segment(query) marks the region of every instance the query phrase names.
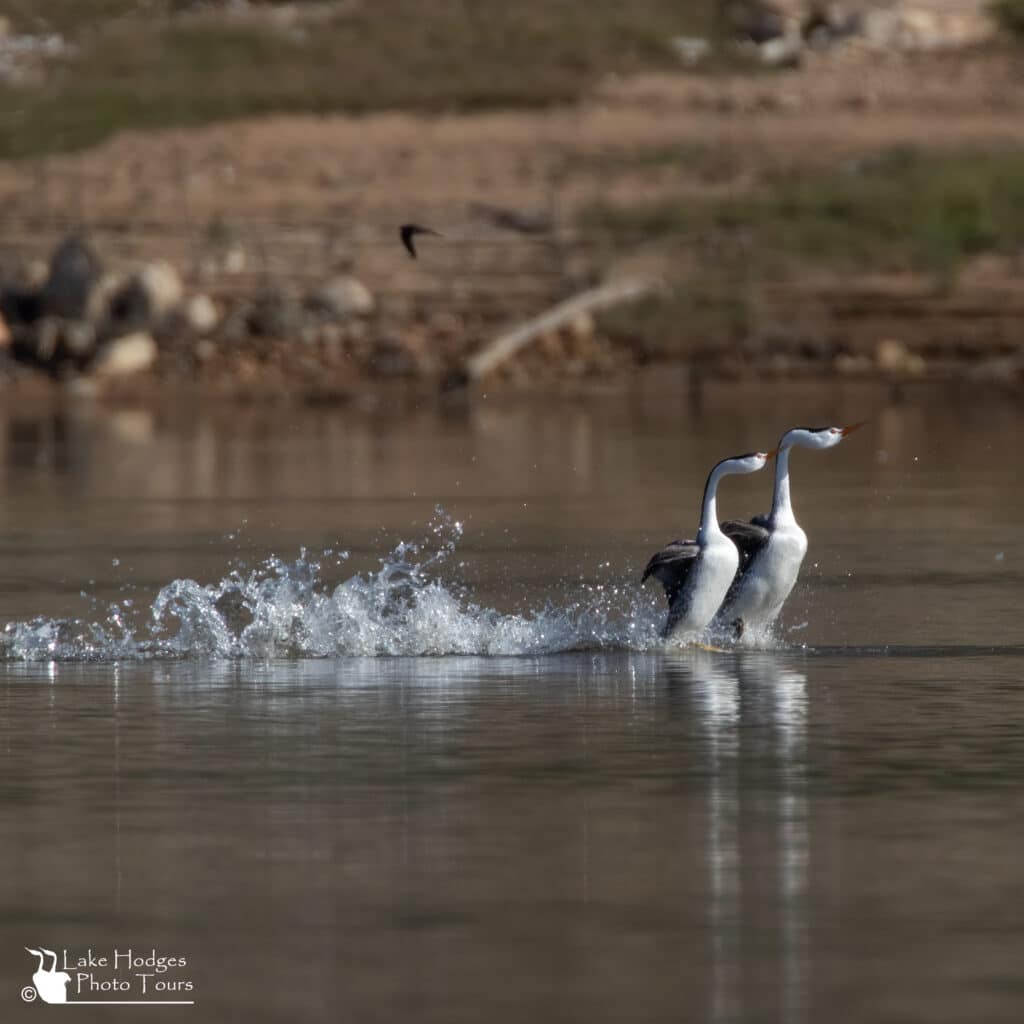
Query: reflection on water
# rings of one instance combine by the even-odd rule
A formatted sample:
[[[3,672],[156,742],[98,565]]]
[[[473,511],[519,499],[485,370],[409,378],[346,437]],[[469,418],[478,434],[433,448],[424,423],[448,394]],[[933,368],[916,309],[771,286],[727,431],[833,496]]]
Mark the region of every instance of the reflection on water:
[[[935,1020],[1016,1020],[1020,943],[1013,895],[1019,888],[1024,750],[1018,656],[976,659],[967,689],[957,660],[696,654],[593,654],[538,658],[354,659],[342,662],[163,663],[116,666],[6,664],[1,668],[0,793],[5,810],[3,948],[20,952],[27,940],[82,949],[129,942],[187,952],[195,966],[199,1020],[388,1019],[405,1012],[427,1020],[628,1019],[742,1020],[912,1019],[922,1006]],[[12,953],[0,965],[7,993],[25,984],[23,965]]]
[[[1020,849],[1024,835],[1024,701],[1018,604],[1024,486],[1003,470],[1020,411],[997,403],[891,402],[885,392],[742,394],[715,384],[695,407],[664,387],[604,398],[479,403],[455,409],[309,410],[0,412],[0,622],[67,616],[102,625],[114,601],[140,631],[154,608],[208,600],[220,616],[194,621],[189,658],[103,662],[0,661],[1,1019],[18,1021],[43,1012],[18,1001],[35,965],[23,949],[129,945],[185,953],[195,966],[196,1020],[660,1021],[1018,1021]],[[725,653],[652,650],[627,632],[631,621],[658,623],[660,596],[634,584],[652,549],[692,526],[706,467],[720,455],[767,446],[793,421],[845,422],[870,417],[873,425],[835,451],[794,462],[796,509],[812,541],[804,573],[785,616],[782,651]],[[359,637],[365,653],[449,650],[462,637],[462,657],[338,657],[315,638]],[[749,515],[768,506],[766,483],[751,477],[722,492],[724,515]],[[434,600],[403,608],[415,571],[439,547],[448,553],[424,574]],[[430,530],[437,504],[463,526],[456,544]],[[235,597],[248,586],[268,600],[250,624]],[[217,621],[251,631],[244,652],[216,632]],[[80,1007],[77,1015],[100,1022],[113,1011]],[[372,583],[398,569],[397,590]],[[350,619],[337,617],[340,587]]]
[[[709,884],[710,937],[712,950],[711,1020],[716,1023],[736,1019],[741,1009],[738,970],[740,962],[741,910],[741,856],[739,822],[739,734],[740,712],[739,680],[732,672],[717,669],[706,656],[694,674],[694,694],[703,706],[702,721],[708,738],[709,774],[707,849]]]
[[[716,1022],[743,1019],[741,972],[744,923],[744,804],[756,804],[746,808],[748,816],[769,818],[746,857],[755,863],[766,854],[765,841],[774,839],[777,870],[779,985],[779,1019],[795,1022],[804,1019],[807,912],[806,897],[809,854],[806,782],[807,677],[774,654],[764,653],[728,658],[712,654],[678,655],[667,676],[690,695],[706,741],[708,790],[706,833],[710,954],[710,1020]],[[778,783],[773,808],[758,808],[756,794],[745,792],[746,761],[764,759],[764,750],[748,751],[750,745],[762,746],[764,730],[771,736],[769,757],[776,762],[771,771]],[[754,899],[764,877],[754,876]]]

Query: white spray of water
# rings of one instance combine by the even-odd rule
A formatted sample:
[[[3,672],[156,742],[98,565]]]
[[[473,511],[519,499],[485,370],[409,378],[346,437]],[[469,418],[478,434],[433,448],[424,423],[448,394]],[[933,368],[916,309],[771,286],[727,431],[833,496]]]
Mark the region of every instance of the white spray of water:
[[[544,654],[575,650],[648,649],[658,646],[664,613],[655,594],[640,589],[632,580],[589,588],[582,600],[561,607],[551,603],[520,613],[504,613],[476,604],[462,585],[442,579],[440,574],[462,535],[462,525],[438,510],[426,542],[398,544],[374,573],[352,576],[332,588],[324,579],[321,563],[303,551],[293,563],[274,557],[252,570],[234,570],[217,582],[204,585],[187,578],[165,584],[146,611],[137,611],[130,599],[110,606],[103,621],[37,619],[9,624],[0,638],[0,659],[23,661],[135,660],[156,658],[333,657],[343,656],[508,655]]]

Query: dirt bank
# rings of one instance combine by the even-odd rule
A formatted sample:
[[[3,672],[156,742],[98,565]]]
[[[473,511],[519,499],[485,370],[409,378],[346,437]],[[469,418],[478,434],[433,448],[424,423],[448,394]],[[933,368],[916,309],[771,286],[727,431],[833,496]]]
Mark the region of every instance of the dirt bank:
[[[376,297],[377,318],[366,327],[371,342],[431,352],[424,374],[441,376],[500,329],[618,269],[642,266],[682,287],[708,257],[707,239],[679,238],[674,245],[608,235],[581,223],[582,212],[596,201],[638,205],[663,198],[754,195],[789,175],[840,168],[900,146],[922,151],[1010,151],[1022,141],[1021,61],[1012,54],[989,51],[901,58],[821,59],[796,72],[746,75],[653,74],[606,81],[578,105],[547,110],[454,116],[276,117],[152,135],[124,135],[86,153],[0,166],[5,232],[4,267],[11,276],[28,260],[44,257],[69,230],[85,228],[108,265],[123,269],[141,260],[166,259],[180,269],[190,292],[203,292],[225,307],[268,290],[302,294],[339,271],[355,274]],[[929,360],[929,373],[958,365],[1017,358],[1013,326],[1022,303],[1017,261],[1005,253],[973,263],[940,287],[925,274],[878,282],[878,275],[816,266],[783,282],[746,278],[722,287],[750,299],[741,322],[671,352],[614,323],[595,332],[601,355],[581,361],[564,338],[526,357],[556,375],[564,364],[601,376],[653,358],[701,358],[727,372],[771,362],[781,372],[870,372],[878,367],[878,343],[892,338]],[[216,387],[278,386],[281,377],[329,379],[331,393],[359,387],[383,361],[344,357],[330,370],[320,341],[305,346],[272,332],[257,346],[235,350],[167,346],[158,363],[159,375],[219,382]],[[408,219],[431,223],[448,236],[411,261],[397,244],[396,226]],[[210,253],[230,245],[243,252],[235,269],[218,266]],[[510,376],[525,383],[535,371],[524,364]],[[699,324],[704,334],[721,330],[713,318]]]

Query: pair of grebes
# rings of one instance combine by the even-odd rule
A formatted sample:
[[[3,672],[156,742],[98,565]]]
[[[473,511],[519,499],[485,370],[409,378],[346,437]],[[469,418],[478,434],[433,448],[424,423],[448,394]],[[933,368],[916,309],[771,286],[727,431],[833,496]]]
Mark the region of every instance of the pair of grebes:
[[[807,536],[797,523],[791,506],[788,459],[792,447],[831,449],[863,423],[845,427],[795,428],[784,434],[776,451],[752,453],[723,460],[712,469],[705,487],[699,531],[693,540],[672,542],[651,558],[641,580],[654,576],[664,586],[670,607],[663,635],[677,643],[699,642],[706,632],[718,637],[729,631],[738,640],[748,629],[762,636],[778,616],[796,582],[807,548]],[[777,460],[773,505],[769,516],[756,516],[750,522],[732,521],[719,525],[715,499],[719,482],[725,475],[750,473],[762,469],[773,455]],[[399,228],[401,240],[411,258],[417,258],[416,235],[444,237],[440,232],[411,222]]]
[[[704,491],[700,527],[694,540],[674,541],[650,558],[642,579],[652,576],[663,584],[670,607],[663,635],[676,643],[699,642],[706,633],[716,637],[731,633],[737,640],[748,630],[761,636],[778,616],[796,582],[807,548],[807,538],[793,514],[790,489],[789,458],[792,448],[830,449],[863,424],[843,427],[795,428],[785,433],[774,451],[753,453],[725,459],[711,469]],[[759,472],[774,455],[777,461],[773,501],[770,513],[748,521],[718,522],[716,503],[718,483],[726,475]]]

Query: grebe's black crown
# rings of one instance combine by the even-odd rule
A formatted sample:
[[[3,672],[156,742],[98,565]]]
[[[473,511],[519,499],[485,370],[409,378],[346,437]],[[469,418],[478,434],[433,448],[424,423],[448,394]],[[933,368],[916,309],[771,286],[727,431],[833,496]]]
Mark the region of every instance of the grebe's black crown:
[[[743,454],[730,456],[721,460],[712,467],[712,472],[720,466],[726,463],[736,461],[741,461],[747,459],[759,457],[765,453],[758,452],[751,452]]]

